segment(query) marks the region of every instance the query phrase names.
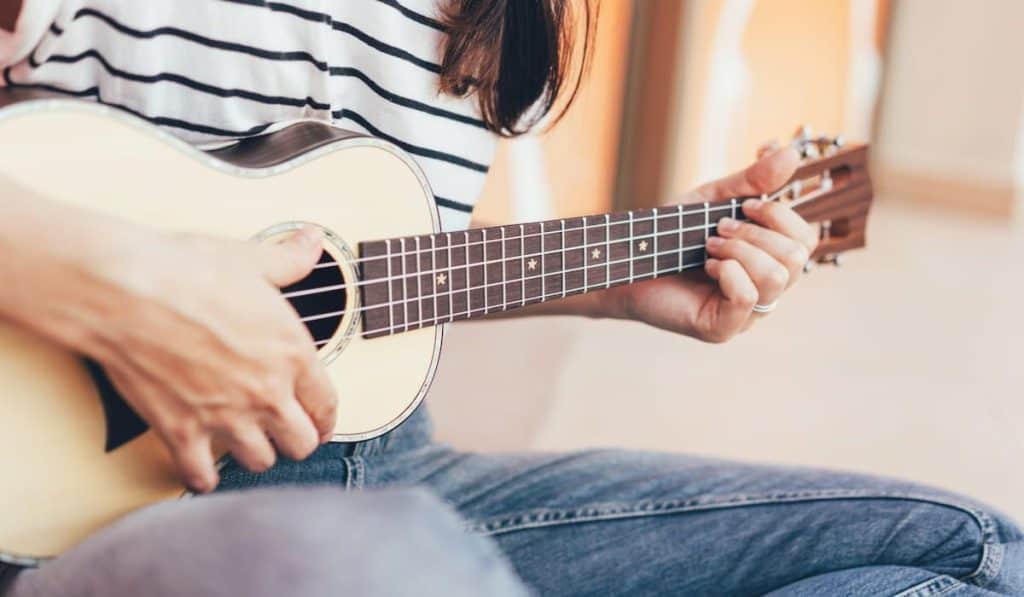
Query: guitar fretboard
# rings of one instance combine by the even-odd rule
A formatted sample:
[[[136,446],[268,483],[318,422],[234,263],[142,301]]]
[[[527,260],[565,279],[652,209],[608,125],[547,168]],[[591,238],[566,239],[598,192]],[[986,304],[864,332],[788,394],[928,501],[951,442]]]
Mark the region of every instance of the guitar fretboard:
[[[673,274],[705,264],[706,258],[705,244],[708,237],[716,234],[718,220],[727,216],[744,219],[738,198],[724,202],[670,207],[468,230],[464,231],[365,242],[360,245],[360,266],[363,310],[363,336],[370,338],[510,310],[541,302]]]

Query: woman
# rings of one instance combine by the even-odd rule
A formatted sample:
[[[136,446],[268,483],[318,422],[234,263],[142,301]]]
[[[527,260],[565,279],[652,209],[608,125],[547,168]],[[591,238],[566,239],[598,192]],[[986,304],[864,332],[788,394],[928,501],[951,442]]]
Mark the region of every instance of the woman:
[[[11,574],[6,595],[267,595],[388,594],[503,595],[540,594],[1007,595],[1024,593],[1024,546],[1014,524],[969,500],[903,482],[830,472],[739,464],[678,455],[609,451],[559,455],[485,455],[461,453],[433,442],[424,409],[394,432],[373,442],[319,445],[334,419],[334,398],[308,336],[276,289],[304,277],[319,256],[319,237],[306,230],[280,246],[263,247],[212,238],[182,238],[7,193],[0,223],[0,277],[0,316],[102,363],[124,395],[167,444],[186,482],[199,491],[301,486],[231,493],[159,506],[126,518],[41,569]],[[499,136],[522,134],[575,89],[572,49],[590,44],[576,39],[568,0],[358,0],[210,1],[20,0],[0,8],[0,54],[6,86],[47,90],[108,103],[142,116],[197,145],[220,144],[309,118],[391,139],[415,156],[431,181],[446,229],[466,227]],[[811,228],[785,206],[754,202],[742,206],[753,224],[724,220],[703,275],[663,279],[545,305],[532,311],[633,319],[706,341],[721,342],[746,329],[796,280],[816,241]],[[703,201],[771,191],[791,176],[797,161],[791,150],[778,150],[741,172],[698,189],[686,199]],[[209,449],[213,438],[227,443],[235,461],[217,473]],[[217,288],[180,290],[182,273],[218,277]],[[52,221],[60,221],[63,243],[44,243]]]

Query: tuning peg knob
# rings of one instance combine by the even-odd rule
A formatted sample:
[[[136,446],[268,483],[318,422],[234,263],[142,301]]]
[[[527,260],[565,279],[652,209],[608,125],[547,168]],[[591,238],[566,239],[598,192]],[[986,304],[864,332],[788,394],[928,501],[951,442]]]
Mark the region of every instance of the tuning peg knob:
[[[810,140],[813,136],[814,132],[812,128],[808,125],[802,124],[795,131],[793,136],[794,140],[801,141],[805,142]]]
[[[843,263],[843,259],[839,253],[831,253],[826,255],[821,259],[822,263],[830,264],[836,267],[840,267]]]
[[[817,145],[811,142],[804,142],[799,145],[798,148],[802,159],[815,159],[820,157],[821,153]]]

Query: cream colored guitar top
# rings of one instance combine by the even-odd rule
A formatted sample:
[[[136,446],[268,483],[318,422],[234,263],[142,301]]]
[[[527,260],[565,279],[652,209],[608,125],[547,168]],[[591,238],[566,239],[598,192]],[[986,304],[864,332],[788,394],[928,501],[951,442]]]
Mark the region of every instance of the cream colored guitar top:
[[[0,90],[0,196],[20,194],[107,212],[145,227],[268,242],[311,222],[325,230],[324,256],[308,278],[281,291],[310,331],[340,399],[334,440],[357,441],[379,436],[403,422],[421,402],[435,373],[445,323],[677,273],[704,265],[704,244],[722,216],[744,217],[738,206],[742,199],[442,233],[430,186],[412,159],[390,143],[308,122],[213,152],[203,153],[120,111],[95,104],[23,91]],[[0,562],[30,565],[59,554],[101,527],[137,508],[185,494],[164,448],[111,385],[99,365],[5,323],[0,323],[0,472],[5,481],[0,497]],[[864,227],[872,195],[864,145],[846,147],[832,138],[802,138],[808,159],[786,186],[767,198],[791,202],[806,219],[824,223],[818,259],[864,244]],[[60,222],[55,222],[46,242],[61,243]]]

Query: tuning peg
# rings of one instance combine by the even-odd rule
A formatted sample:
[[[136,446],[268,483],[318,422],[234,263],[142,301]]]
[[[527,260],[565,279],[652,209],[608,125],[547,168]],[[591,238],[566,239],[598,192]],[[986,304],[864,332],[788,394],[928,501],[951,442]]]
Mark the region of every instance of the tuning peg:
[[[802,159],[818,159],[821,155],[820,150],[816,144],[812,142],[803,142],[798,146],[798,150]]]
[[[831,253],[824,256],[821,260],[822,263],[830,264],[836,267],[841,267],[843,260],[840,253]]]
[[[812,128],[808,125],[802,123],[796,130],[793,135],[793,139],[799,141],[809,141],[812,137],[814,133]]]

